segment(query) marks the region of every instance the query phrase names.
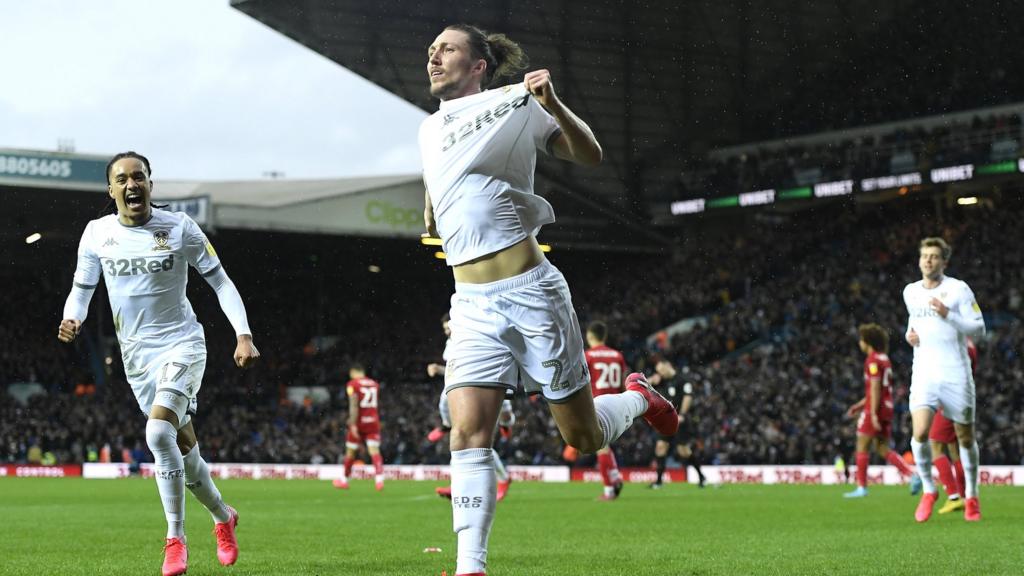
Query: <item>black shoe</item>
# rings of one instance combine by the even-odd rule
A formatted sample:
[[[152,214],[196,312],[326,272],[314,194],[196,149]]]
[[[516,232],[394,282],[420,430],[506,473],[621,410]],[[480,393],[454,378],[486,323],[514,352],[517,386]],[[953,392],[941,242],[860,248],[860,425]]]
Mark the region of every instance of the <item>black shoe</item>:
[[[614,483],[613,488],[615,496],[618,497],[623,489],[624,483],[621,479]]]

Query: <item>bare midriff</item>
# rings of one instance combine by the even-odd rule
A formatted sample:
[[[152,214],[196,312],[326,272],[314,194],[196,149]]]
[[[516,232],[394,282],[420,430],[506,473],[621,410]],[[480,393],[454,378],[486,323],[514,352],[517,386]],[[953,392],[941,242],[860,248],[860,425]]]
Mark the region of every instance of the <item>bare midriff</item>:
[[[493,282],[516,276],[532,269],[544,261],[544,256],[536,239],[532,235],[516,244],[504,249],[453,267],[455,281],[460,283],[481,284]]]

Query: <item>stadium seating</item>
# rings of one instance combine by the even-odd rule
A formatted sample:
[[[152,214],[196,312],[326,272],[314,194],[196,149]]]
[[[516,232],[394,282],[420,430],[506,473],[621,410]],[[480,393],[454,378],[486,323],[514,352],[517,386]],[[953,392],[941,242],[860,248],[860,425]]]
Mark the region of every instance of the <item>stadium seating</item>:
[[[1013,243],[1024,236],[1020,191],[1012,191],[998,204],[944,208],[941,217],[931,199],[907,197],[872,208],[841,202],[776,219],[747,219],[718,238],[688,238],[669,256],[614,257],[599,253],[555,253],[551,256],[567,275],[581,320],[605,319],[632,366],[646,370],[654,357],[664,356],[690,371],[684,376],[698,383],[696,419],[707,459],[719,463],[827,463],[853,447],[853,425],[842,413],[863,393],[855,326],[871,320],[890,329],[899,401],[904,400],[909,379],[909,349],[901,339],[906,320],[900,290],[918,277],[915,248],[921,236],[943,235],[955,246],[949,274],[968,280],[986,313],[990,333],[979,342],[978,411],[983,462],[1010,465],[1024,461],[1024,394],[1018,385],[1024,375],[1022,312],[1022,254]],[[224,231],[217,235],[218,250],[247,303],[263,359],[258,369],[241,373],[231,364],[233,337],[211,291],[195,276],[189,294],[207,330],[209,357],[197,421],[204,454],[213,462],[335,462],[343,449],[344,371],[349,361],[362,361],[381,382],[385,460],[396,463],[444,462],[447,449],[423,439],[436,422],[436,402],[441,383],[426,377],[425,364],[438,360],[444,343],[439,324],[451,289],[450,272],[420,246],[406,241],[377,241]],[[0,461],[26,461],[33,445],[55,455],[59,462],[80,462],[97,456],[107,445],[112,459],[146,459],[143,420],[127,387],[116,352],[107,360],[96,322],[110,335],[106,294],[98,291],[87,327],[76,346],[60,346],[53,336],[72,271],[60,277],[44,275],[36,285],[7,278],[1,298],[5,322],[0,328],[0,385],[36,381],[47,392],[20,403],[9,397],[0,404]],[[560,463],[561,441],[543,403],[517,398],[520,425],[499,448],[512,463]],[[647,465],[654,439],[639,425],[617,443],[622,465]],[[647,336],[677,319],[704,315],[708,325],[677,335],[657,350],[647,347]],[[332,395],[327,403],[287,402],[287,386],[326,386]],[[69,267],[74,245],[36,264],[40,269]],[[897,448],[907,446],[907,421],[902,418],[894,433]],[[369,272],[367,262],[380,265],[380,273]],[[26,339],[39,344],[27,348],[18,344]]]

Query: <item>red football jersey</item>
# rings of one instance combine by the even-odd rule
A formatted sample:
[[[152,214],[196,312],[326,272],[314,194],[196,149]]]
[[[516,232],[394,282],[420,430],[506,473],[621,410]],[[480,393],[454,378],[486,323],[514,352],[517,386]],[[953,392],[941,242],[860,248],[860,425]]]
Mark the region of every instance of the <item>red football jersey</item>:
[[[978,352],[976,346],[970,338],[966,338],[967,349],[971,363],[972,373],[976,372],[977,366],[978,356]]]
[[[357,424],[362,425],[366,424],[379,423],[378,401],[379,385],[376,381],[370,378],[359,378],[351,380],[347,383],[347,393],[350,399],[350,405],[349,410],[353,409],[353,402],[358,409]]]
[[[891,420],[893,416],[892,383],[892,368],[891,363],[887,355],[873,352],[865,359],[864,368],[865,395],[866,401],[864,407],[865,413],[870,413],[871,405],[871,379],[876,378],[881,378],[881,399],[878,411],[878,420]]]
[[[602,345],[586,350],[585,355],[591,381],[592,392],[594,397],[612,393],[620,393],[624,390],[623,385],[626,368],[624,358],[620,352],[607,346]]]

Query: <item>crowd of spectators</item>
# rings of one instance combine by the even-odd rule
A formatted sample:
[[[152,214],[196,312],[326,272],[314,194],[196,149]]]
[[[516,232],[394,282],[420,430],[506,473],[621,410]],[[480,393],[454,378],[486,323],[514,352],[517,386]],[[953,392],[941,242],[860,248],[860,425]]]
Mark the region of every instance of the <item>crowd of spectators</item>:
[[[723,156],[715,155],[702,159],[684,171],[682,183],[684,195],[712,197],[765,189],[784,189],[849,179],[855,180],[964,164],[985,164],[1017,159],[1021,141],[1021,117],[1016,112],[975,116],[969,120],[953,121],[926,128],[920,125],[908,125],[871,133],[812,142],[798,142],[776,147],[761,147]]]
[[[907,318],[902,298],[903,285],[921,278],[916,266],[917,243],[923,236],[942,235],[955,247],[948,274],[968,281],[986,312],[989,332],[979,340],[980,362],[977,376],[978,416],[983,462],[1017,464],[1024,462],[1024,420],[1018,415],[1024,396],[1016,385],[1024,373],[1020,344],[1024,333],[1021,317],[1022,256],[1016,251],[1005,249],[1007,239],[1024,234],[1020,211],[964,210],[940,226],[930,213],[901,213],[884,208],[860,216],[829,221],[833,241],[818,246],[795,264],[788,274],[753,288],[747,297],[725,306],[713,315],[708,326],[674,338],[667,355],[693,363],[694,377],[705,383],[701,432],[713,461],[733,463],[826,463],[848,452],[854,441],[854,425],[843,413],[864,394],[860,371],[863,359],[857,347],[857,324],[874,321],[888,328],[895,367],[898,416],[894,433],[895,446],[905,449],[909,441],[909,419],[904,417],[912,354],[903,338]],[[730,340],[754,344],[731,360],[717,361],[731,352]]]
[[[1016,385],[1024,375],[1021,316],[1022,255],[1008,247],[1009,239],[1024,237],[1021,205],[955,207],[938,217],[933,203],[909,199],[869,208],[844,203],[796,213],[781,221],[751,221],[719,238],[689,237],[668,257],[621,258],[608,266],[593,265],[599,255],[552,255],[568,276],[581,322],[604,319],[634,368],[649,370],[655,357],[674,361],[697,386],[695,418],[706,459],[716,463],[827,463],[852,449],[854,428],[843,412],[862,395],[861,358],[856,345],[856,325],[873,320],[889,328],[897,379],[897,402],[905,400],[911,353],[902,338],[905,319],[901,287],[919,277],[916,266],[917,241],[925,235],[943,235],[955,246],[949,273],[969,281],[989,319],[989,334],[980,341],[978,422],[984,463],[1024,463],[1024,397]],[[212,462],[336,463],[344,450],[345,374],[349,362],[361,361],[382,384],[383,454],[391,463],[446,462],[445,443],[431,444],[424,437],[437,423],[436,404],[442,381],[426,377],[426,363],[438,360],[445,341],[439,323],[451,288],[450,272],[409,242],[338,239],[225,231],[216,236],[217,248],[246,302],[263,362],[253,370],[241,372],[232,366],[233,335],[210,289],[195,276],[189,295],[206,329],[209,355],[196,424],[204,455]],[[1,383],[39,382],[47,392],[22,404],[6,397],[0,405],[0,461],[26,461],[34,446],[62,462],[82,462],[108,452],[112,459],[145,460],[144,420],[125,381],[116,346],[112,346],[105,293],[97,293],[86,329],[76,346],[59,346],[54,333],[65,294],[65,283],[49,277],[37,285],[11,281],[2,298],[6,324],[0,330]],[[511,463],[561,463],[562,442],[542,400],[515,399],[519,423],[511,438],[501,441],[500,451]],[[616,447],[622,465],[648,465],[654,440],[646,426],[634,426]],[[667,324],[688,316],[704,316],[707,322],[649,348],[645,337]],[[326,402],[288,400],[289,386],[325,387],[330,395]],[[905,448],[908,438],[904,401],[895,429],[895,446]],[[95,384],[95,393],[82,392],[82,383]]]

